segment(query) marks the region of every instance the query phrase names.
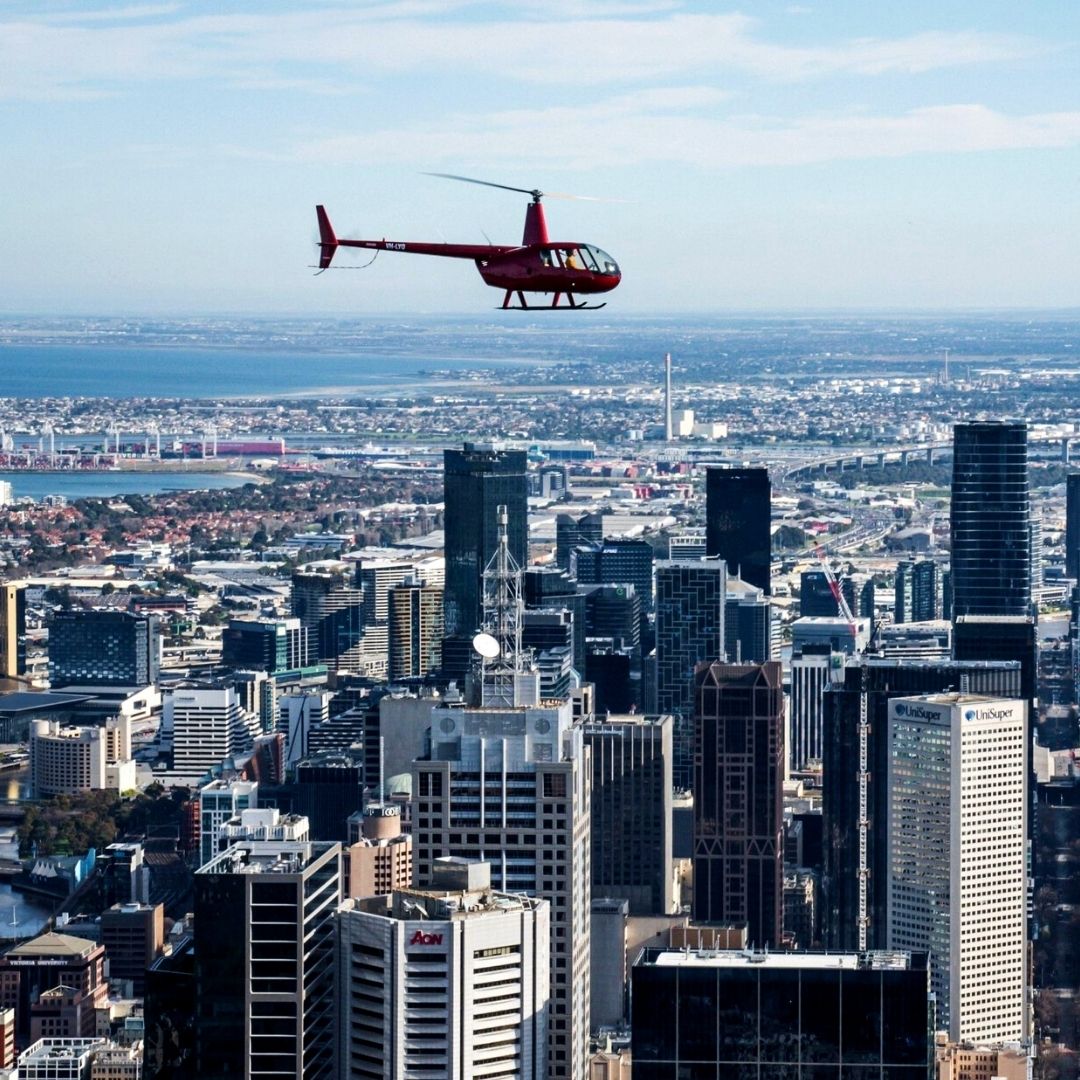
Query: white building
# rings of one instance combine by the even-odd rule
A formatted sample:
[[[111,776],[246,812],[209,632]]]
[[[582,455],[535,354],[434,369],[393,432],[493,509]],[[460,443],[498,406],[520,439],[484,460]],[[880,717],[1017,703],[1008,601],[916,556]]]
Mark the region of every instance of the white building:
[[[1027,1036],[1026,973],[1027,714],[1025,701],[949,693],[895,699],[889,705],[888,900],[888,948],[930,950],[932,987],[937,996],[939,1025],[953,1042],[993,1043],[1023,1039]]]
[[[487,864],[447,859],[449,866],[438,866],[431,889],[398,891],[391,896],[346,901],[338,911],[338,986],[341,1005],[339,1055],[342,1076],[391,1079],[425,1074],[444,1080],[507,1077],[523,1080],[547,1080],[549,905],[545,900],[491,891]]]
[[[43,1038],[34,1043],[19,1056],[17,1074],[20,1080],[89,1080],[92,1063],[96,1053],[110,1048],[112,1044],[105,1039],[93,1038]]]
[[[93,790],[132,791],[136,786],[136,765],[131,755],[131,724],[127,716],[108,720],[104,726],[62,727],[59,722],[43,719],[32,720],[30,730],[30,770],[35,796],[41,798],[62,794],[73,794]]]
[[[820,762],[822,758],[824,693],[831,680],[841,682],[844,677],[844,659],[842,654],[832,651],[829,646],[817,646],[791,657],[791,680],[789,765],[792,772],[808,769],[811,762]]]
[[[283,814],[275,807],[242,810],[237,816],[224,823],[217,831],[217,852],[225,850],[231,843],[245,843],[253,841],[283,843],[302,843],[310,840],[310,825],[307,816],[292,814]]]
[[[218,835],[223,826],[246,810],[258,807],[258,783],[250,781],[220,779],[212,781],[200,789],[200,866],[206,863],[219,852]]]
[[[256,722],[254,717],[242,709],[235,690],[231,687],[219,688],[182,688],[169,692],[164,699],[163,726],[172,736],[173,768],[169,776],[178,782],[196,783],[227,758],[250,749]]]

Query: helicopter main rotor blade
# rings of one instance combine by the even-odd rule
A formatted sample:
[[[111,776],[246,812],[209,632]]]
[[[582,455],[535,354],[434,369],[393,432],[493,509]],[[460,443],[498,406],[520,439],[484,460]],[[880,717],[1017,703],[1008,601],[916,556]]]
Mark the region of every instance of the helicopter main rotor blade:
[[[543,193],[537,190],[523,189],[511,186],[453,174],[447,174],[439,172],[426,172],[424,175],[450,179],[526,194],[536,197],[543,195]]]
[[[629,202],[629,200],[610,197],[581,195],[575,194],[556,192],[544,192],[542,197],[581,201],[608,202]]]

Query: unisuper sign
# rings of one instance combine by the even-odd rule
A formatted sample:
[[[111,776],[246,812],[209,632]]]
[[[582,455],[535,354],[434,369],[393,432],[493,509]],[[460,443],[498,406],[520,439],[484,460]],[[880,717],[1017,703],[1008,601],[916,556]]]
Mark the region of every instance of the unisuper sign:
[[[441,945],[443,940],[443,935],[440,933],[426,933],[421,930],[416,930],[410,938],[409,943],[410,946],[422,945],[423,946],[434,946]]]

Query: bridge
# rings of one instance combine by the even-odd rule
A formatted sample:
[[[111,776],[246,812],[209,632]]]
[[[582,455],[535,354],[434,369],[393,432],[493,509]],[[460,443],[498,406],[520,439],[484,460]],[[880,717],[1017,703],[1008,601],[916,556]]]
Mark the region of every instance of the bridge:
[[[905,468],[918,460],[932,466],[952,459],[953,443],[948,442],[913,444],[889,448],[855,449],[801,463],[786,470],[781,477],[781,483],[808,479],[815,475],[846,472],[851,470],[884,469],[890,466]],[[1029,434],[1029,447],[1035,446],[1041,448],[1040,458],[1056,457],[1065,465],[1071,464],[1073,444],[1080,443],[1080,433],[1064,436],[1039,436]]]

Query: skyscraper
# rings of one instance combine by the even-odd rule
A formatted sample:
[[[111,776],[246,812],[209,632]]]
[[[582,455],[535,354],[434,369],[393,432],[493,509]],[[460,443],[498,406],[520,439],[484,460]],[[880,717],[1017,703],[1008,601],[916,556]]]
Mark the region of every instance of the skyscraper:
[[[388,599],[389,645],[389,677],[391,681],[423,678],[441,667],[442,640],[444,632],[442,587],[423,584],[416,580],[411,579],[389,589]]]
[[[672,854],[672,784],[671,779],[672,717],[628,715],[587,723],[583,734],[592,756],[592,891],[595,897],[625,898],[633,915],[663,915],[673,911]]]
[[[485,657],[482,669],[479,707],[440,707],[432,710],[429,752],[413,763],[415,881],[429,881],[438,858],[452,856],[491,861],[492,883],[501,891],[539,896],[551,903],[552,950],[551,1003],[548,1055],[550,1075],[580,1080],[586,1075],[589,1027],[590,817],[591,775],[581,725],[575,722],[571,700],[541,700],[539,672],[529,665],[521,644],[521,572],[509,549],[506,508],[498,507],[495,516],[497,546],[484,573],[484,628],[498,644],[497,655]]]
[[[162,644],[158,618],[117,610],[72,610],[54,612],[49,619],[49,660],[50,682],[54,688],[70,685],[144,686],[156,683],[159,673]]]
[[[559,513],[556,518],[556,566],[562,569],[569,569],[571,553],[576,547],[582,544],[603,542],[604,512],[590,512],[575,518],[572,514]]]
[[[746,923],[750,941],[759,946],[776,947],[781,943],[783,870],[782,807],[784,736],[782,676],[780,662],[770,661],[759,665],[699,664],[695,671],[694,885],[693,916],[696,922]]]
[[[771,600],[758,588],[749,585],[737,577],[729,575],[727,579],[725,605],[725,655],[731,663],[760,663],[772,658],[772,644],[773,616]]]
[[[792,771],[806,770],[812,762],[820,762],[822,757],[823,710],[825,688],[833,678],[843,679],[844,657],[826,644],[806,645],[791,657],[790,725],[791,743],[789,750],[789,763]]]
[[[771,595],[771,485],[767,468],[709,468],[706,473],[706,548],[708,556],[722,556],[726,561],[730,573],[759,588],[767,595]]]
[[[898,623],[927,621],[941,618],[941,586],[939,566],[931,559],[917,560],[911,559],[898,564],[895,579],[894,622]]]
[[[888,948],[929,950],[931,958],[931,985],[937,997],[939,1024],[949,1031],[950,1040],[994,1043],[1027,1038],[1026,932],[1027,732],[1026,702],[959,693],[896,699],[891,703],[889,724],[888,885]]]
[[[840,613],[836,598],[833,594],[826,573],[821,570],[806,570],[800,574],[800,593],[798,615],[808,617],[838,618]]]
[[[953,617],[964,615],[1029,615],[1032,596],[1030,510],[1027,462],[1027,425],[1022,422],[979,421],[955,425],[951,515]]]
[[[693,756],[694,674],[696,664],[725,658],[725,614],[727,569],[724,558],[707,558],[696,562],[668,560],[657,565],[655,686],[655,710],[649,710],[674,716],[673,782],[677,788],[689,789],[694,780]]]
[[[859,855],[858,832],[859,810],[859,751],[858,728],[864,671],[868,726],[868,773],[867,897],[869,922],[868,940],[871,948],[886,948],[888,859],[885,833],[888,792],[888,710],[891,699],[918,694],[958,691],[965,686],[973,693],[1012,698],[1019,696],[1021,675],[1019,663],[971,661],[907,661],[861,657],[846,666],[842,683],[828,685],[824,695],[823,767],[823,825],[824,831],[823,922],[825,947],[842,951],[857,948],[859,908]]]
[[[26,672],[25,634],[26,630],[26,595],[25,584],[20,582],[5,582],[0,587],[0,677],[12,679],[22,677]]]
[[[295,571],[292,578],[291,599],[291,614],[299,619],[308,636],[308,654],[311,660],[326,662],[335,672],[354,672],[379,674],[377,660],[368,661],[365,647],[365,623],[362,591],[355,585],[348,568],[341,564]]]
[[[267,1080],[275,1076],[301,1076],[308,1080],[327,1080],[335,1075],[334,918],[341,892],[341,852],[338,843],[252,841],[234,844],[196,872],[194,882],[196,1025],[196,1074],[209,1080]]]
[[[1080,580],[1080,471],[1069,473],[1066,478],[1066,525],[1065,548],[1065,574],[1075,580]]]
[[[242,709],[234,689],[206,686],[179,686],[166,694],[163,701],[163,727],[172,733],[173,757],[173,774],[189,783],[195,783],[230,756],[250,749],[255,727],[255,718]]]
[[[653,574],[654,554],[652,546],[646,540],[632,539],[609,539],[577,546],[571,553],[571,570],[576,576],[579,585],[602,584],[632,584],[640,598],[643,610],[653,610]]]
[[[526,451],[497,449],[492,445],[465,443],[463,450],[444,451],[445,611],[445,632],[448,637],[471,637],[480,626],[482,614],[483,573],[498,545],[496,507],[506,505],[508,513],[508,543],[511,556],[520,567],[526,565],[528,545]]]

